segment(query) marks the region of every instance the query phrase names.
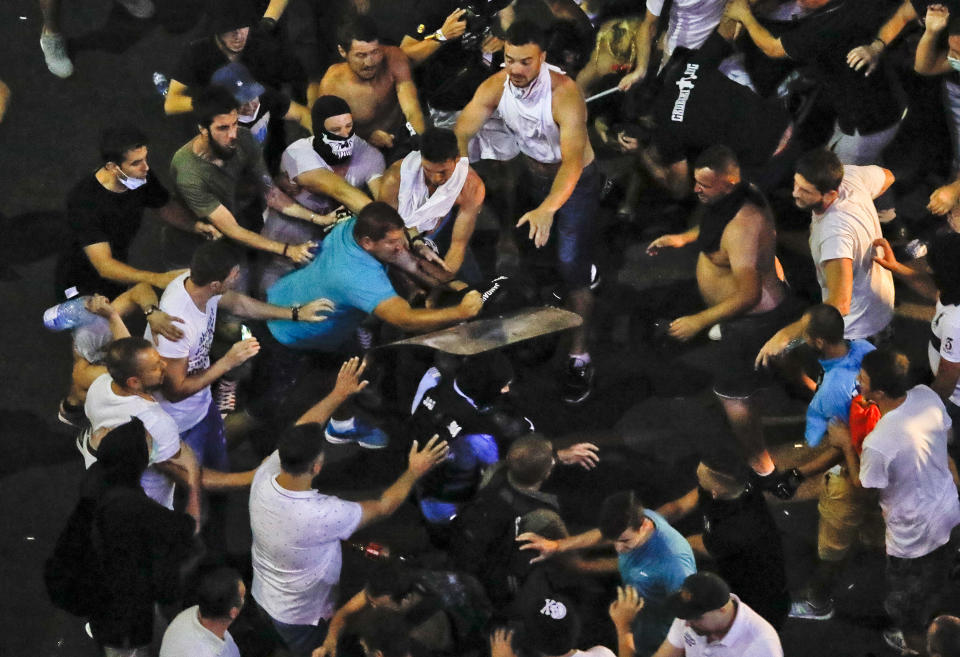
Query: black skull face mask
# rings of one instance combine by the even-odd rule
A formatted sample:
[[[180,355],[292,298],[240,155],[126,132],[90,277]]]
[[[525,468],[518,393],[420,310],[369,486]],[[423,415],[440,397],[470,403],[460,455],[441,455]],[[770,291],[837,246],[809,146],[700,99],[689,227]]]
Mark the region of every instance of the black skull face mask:
[[[311,112],[315,135],[313,142],[314,150],[330,165],[342,164],[349,160],[352,155],[356,138],[353,131],[346,137],[332,133],[324,128],[325,122],[329,117],[352,113],[349,106],[344,100],[336,96],[322,96],[316,100]]]

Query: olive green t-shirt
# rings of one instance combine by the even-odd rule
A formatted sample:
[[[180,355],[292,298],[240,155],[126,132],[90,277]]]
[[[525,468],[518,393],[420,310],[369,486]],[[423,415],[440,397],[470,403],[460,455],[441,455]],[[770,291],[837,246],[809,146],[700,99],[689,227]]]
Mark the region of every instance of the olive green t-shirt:
[[[269,180],[269,175],[262,157],[261,149],[248,129],[241,127],[238,131],[236,153],[232,158],[225,160],[223,166],[218,166],[193,153],[192,140],[179,149],[174,155],[171,162],[171,172],[180,197],[190,210],[200,219],[208,217],[221,203],[236,217],[239,210],[252,200],[255,195],[261,193],[264,180]]]

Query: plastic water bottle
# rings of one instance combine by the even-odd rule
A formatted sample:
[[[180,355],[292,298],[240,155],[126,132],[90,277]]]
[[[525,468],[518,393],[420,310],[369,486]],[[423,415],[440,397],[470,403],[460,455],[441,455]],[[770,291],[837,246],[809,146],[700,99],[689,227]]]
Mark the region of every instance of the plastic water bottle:
[[[168,78],[163,74],[159,72],[154,72],[152,76],[153,83],[156,89],[161,96],[166,96],[169,90],[169,86],[170,84]]]
[[[44,312],[43,321],[46,328],[52,331],[63,331],[86,325],[96,320],[97,316],[86,309],[85,305],[90,296],[75,297],[49,308]]]

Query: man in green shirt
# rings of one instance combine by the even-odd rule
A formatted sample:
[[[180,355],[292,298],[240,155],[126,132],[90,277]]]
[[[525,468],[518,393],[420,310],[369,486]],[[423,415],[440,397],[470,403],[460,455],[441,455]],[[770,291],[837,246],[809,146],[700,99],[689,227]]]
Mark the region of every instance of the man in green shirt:
[[[171,169],[179,195],[194,214],[215,226],[224,236],[249,248],[282,255],[299,265],[309,262],[313,256],[310,250],[314,243],[290,244],[275,241],[260,235],[261,198],[272,208],[286,215],[317,224],[334,223],[335,215],[319,215],[298,204],[274,185],[264,163],[259,146],[249,131],[238,124],[238,105],[232,94],[224,87],[212,86],[203,91],[195,100],[199,134],[178,150],[172,158]]]

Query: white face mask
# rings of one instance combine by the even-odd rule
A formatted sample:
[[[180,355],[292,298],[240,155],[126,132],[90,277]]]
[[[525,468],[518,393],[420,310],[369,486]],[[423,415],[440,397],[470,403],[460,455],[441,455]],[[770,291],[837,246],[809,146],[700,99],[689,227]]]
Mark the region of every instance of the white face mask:
[[[135,190],[147,183],[147,178],[139,178],[128,176],[122,172],[118,165],[116,172],[116,177],[128,190]]]
[[[246,124],[252,123],[256,119],[259,112],[260,103],[258,98],[253,106],[252,113],[248,115],[240,113],[238,115],[238,122]]]
[[[355,140],[354,133],[347,138],[343,138],[328,132],[325,130],[321,130],[321,138],[323,142],[329,148],[332,153],[333,157],[340,161],[344,160],[352,156]]]

